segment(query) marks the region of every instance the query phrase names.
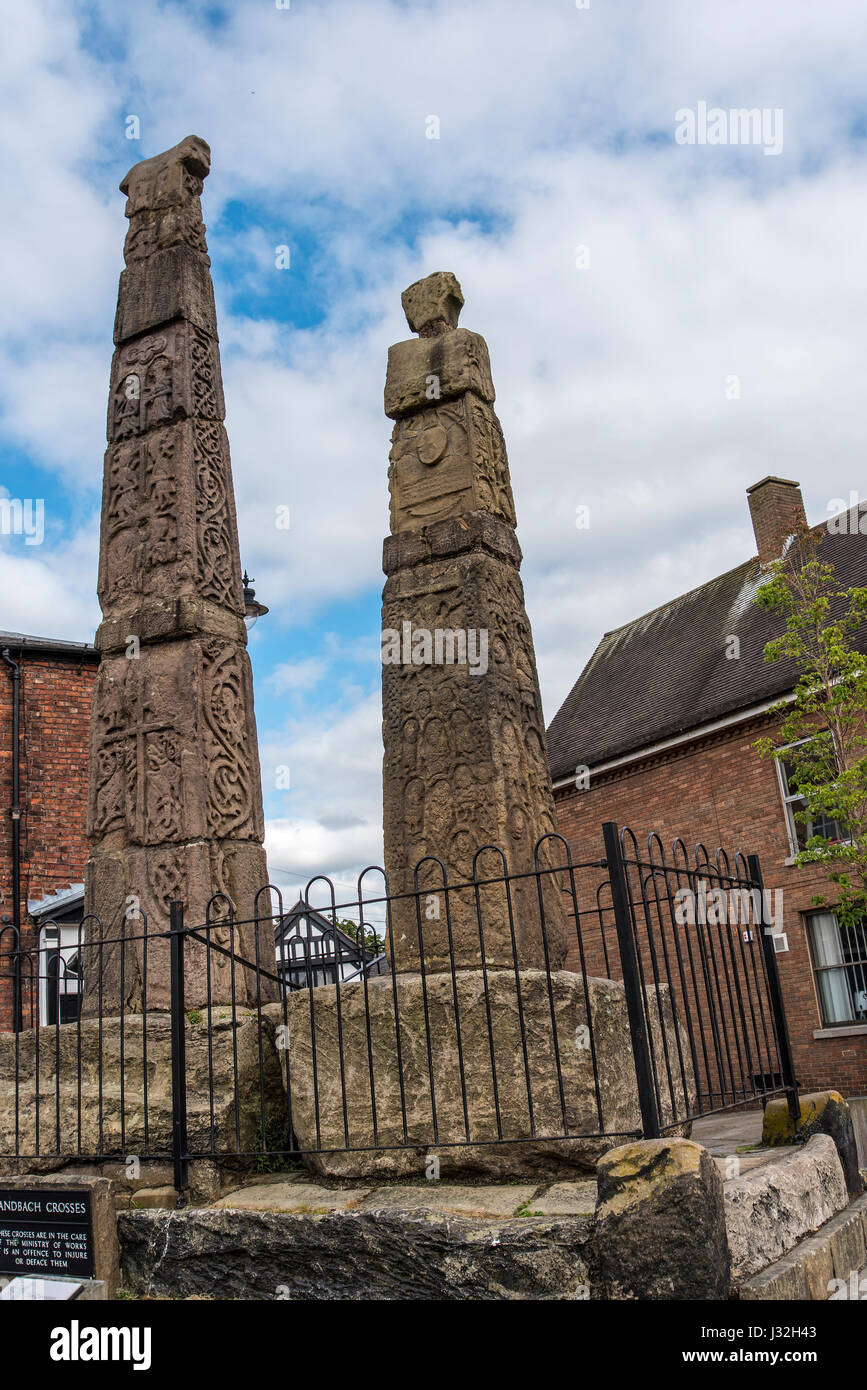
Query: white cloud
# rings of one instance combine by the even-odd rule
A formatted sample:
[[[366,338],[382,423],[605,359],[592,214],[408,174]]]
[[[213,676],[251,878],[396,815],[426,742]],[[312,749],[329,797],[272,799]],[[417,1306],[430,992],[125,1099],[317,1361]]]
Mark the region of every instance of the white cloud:
[[[317,872],[335,873],[344,883],[367,864],[382,864],[380,696],[376,689],[348,710],[326,710],[304,719],[290,718],[283,730],[260,730],[262,777],[269,815],[266,848],[274,881],[301,883]],[[276,788],[276,770],[282,766],[290,768],[291,792],[282,792]],[[281,811],[281,801],[288,803],[286,812]]]
[[[318,658],[309,658],[296,661],[281,662],[274,669],[266,681],[267,686],[275,694],[299,695],[314,688],[324,680],[329,666],[328,662]]]
[[[0,591],[3,595],[2,629],[67,640],[92,642],[100,617],[94,582],[94,562],[97,551],[97,525],[94,517],[90,525],[72,534],[66,542],[49,537],[39,546],[27,547],[21,537],[0,540]]]
[[[407,283],[432,269],[453,268],[468,298],[462,321],[487,336],[509,450],[545,706],[550,718],[603,632],[741,561],[752,549],[744,488],[770,471],[801,479],[812,517],[862,481],[862,336],[867,300],[858,232],[865,220],[863,144],[848,137],[862,112],[867,65],[867,9],[857,0],[822,9],[807,0],[764,6],[741,0],[718,7],[625,0],[590,7],[453,0],[417,7],[384,0],[332,0],[279,12],[267,3],[235,4],[216,28],[205,3],[90,6],[103,60],[82,51],[73,10],[57,2],[18,8],[6,34],[6,79],[0,91],[0,170],[17,212],[0,227],[0,258],[8,285],[0,302],[0,421],[7,440],[53,467],[70,490],[99,482],[113,304],[125,220],[115,185],[130,163],[196,130],[213,144],[204,207],[218,288],[228,416],[244,559],[279,630],[378,587],[387,514],[388,424],[381,411],[387,345],[406,334],[398,298]],[[270,671],[273,691],[341,694],[330,713],[295,708],[285,731],[262,730],[271,858],[304,872],[380,859],[379,694],[352,690],[327,632],[317,648]],[[7,626],[89,637],[94,625],[95,541],[92,525],[49,555],[0,551]],[[704,101],[784,107],[784,154],[673,146],[674,111]],[[317,327],[291,330],[276,318],[311,297],[325,312]],[[291,271],[277,272],[272,257],[273,227],[284,227],[294,251]],[[294,787],[285,806],[273,786],[273,767],[289,763]],[[142,115],[142,144],[122,138],[128,109]],[[441,140],[424,139],[425,116],[440,115]],[[590,530],[575,528],[576,505],[590,506]],[[243,229],[225,215],[230,201],[243,202]],[[590,247],[590,268],[575,268],[575,245]],[[290,506],[292,529],[275,526],[276,507]],[[740,400],[726,400],[725,380],[740,378]]]

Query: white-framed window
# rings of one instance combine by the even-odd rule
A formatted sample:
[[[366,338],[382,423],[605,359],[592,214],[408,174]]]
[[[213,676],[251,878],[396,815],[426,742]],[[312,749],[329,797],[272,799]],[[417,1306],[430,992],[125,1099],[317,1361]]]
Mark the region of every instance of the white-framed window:
[[[80,923],[61,925],[51,923],[42,928],[40,935],[39,968],[39,1016],[41,1026],[73,1022],[78,1018],[80,1010],[81,978],[80,941],[83,929]]]
[[[805,810],[805,801],[798,791],[792,759],[783,757],[776,760],[776,764],[781,794],[785,810],[791,852],[793,856],[805,849],[808,841],[815,834],[830,840],[844,842],[847,838],[846,828],[836,819],[819,814],[810,819],[797,818],[797,812]],[[805,739],[789,746],[793,750],[806,744],[811,740]],[[779,751],[784,753],[789,750],[785,748]]]
[[[807,915],[807,924],[811,955],[823,1026],[828,1027],[857,1023],[867,1023],[867,919],[852,926],[842,926],[834,912],[822,911]]]

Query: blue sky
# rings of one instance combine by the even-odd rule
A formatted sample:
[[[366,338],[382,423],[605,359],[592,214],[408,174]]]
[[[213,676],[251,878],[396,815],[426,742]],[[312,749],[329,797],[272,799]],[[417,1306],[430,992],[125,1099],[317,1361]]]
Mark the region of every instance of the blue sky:
[[[46,500],[44,545],[0,536],[1,627],[62,637],[90,639],[99,618],[95,595],[99,500],[112,322],[125,225],[118,183],[130,165],[196,132],[213,148],[203,201],[216,289],[243,561],[270,611],[251,634],[272,877],[290,887],[321,868],[344,880],[380,855],[379,603],[390,425],[381,411],[387,345],[407,335],[399,292],[432,269],[453,269],[467,297],[461,322],[487,336],[510,457],[545,709],[550,719],[603,632],[734,565],[753,551],[744,488],[771,472],[800,479],[811,519],[864,480],[865,170],[867,10],[854,0],[701,6],[690,0],[594,0],[583,10],[569,0],[398,3],[394,0],[244,0],[228,5],[139,1],[134,5],[4,1],[0,94],[0,165],[8,208],[0,232],[0,486],[10,496]],[[676,112],[702,103],[782,111],[783,149],[677,144]],[[274,527],[276,507],[291,507],[291,530]],[[291,269],[275,268],[276,246],[290,246]],[[590,529],[575,527],[576,506],[590,506]],[[129,115],[140,118],[140,139],[125,138]],[[290,767],[291,789],[278,788],[277,768]]]

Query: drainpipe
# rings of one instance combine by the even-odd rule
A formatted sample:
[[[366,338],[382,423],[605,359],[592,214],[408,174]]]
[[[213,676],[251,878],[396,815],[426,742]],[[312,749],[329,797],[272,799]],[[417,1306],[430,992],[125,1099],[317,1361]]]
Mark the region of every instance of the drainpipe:
[[[11,658],[9,648],[5,648],[0,655],[12,674],[13,692],[12,739],[12,804],[10,814],[12,822],[12,871],[13,925],[15,929],[19,949],[21,924],[20,903],[20,802],[19,798],[20,768],[19,720],[20,714],[20,665]],[[17,951],[14,959],[13,1004],[13,1032],[21,1030],[21,995],[20,956]]]

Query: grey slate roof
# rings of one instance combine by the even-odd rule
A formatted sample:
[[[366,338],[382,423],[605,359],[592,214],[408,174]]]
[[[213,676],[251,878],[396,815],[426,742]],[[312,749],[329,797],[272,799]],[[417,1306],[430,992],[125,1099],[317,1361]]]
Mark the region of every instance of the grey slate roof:
[[[90,657],[99,655],[93,644],[36,636],[14,632],[0,631],[0,650],[7,647],[11,650],[55,653],[59,655],[82,656]]]
[[[612,632],[607,632],[547,730],[552,779],[570,776],[579,764],[591,767],[769,699],[776,699],[793,688],[798,675],[791,663],[763,661],[764,645],[782,630],[782,620],[752,602],[763,578],[757,557]],[[833,563],[841,587],[867,586],[867,535],[825,533],[820,557]],[[740,659],[726,659],[726,641],[732,634],[740,639]],[[867,633],[862,628],[857,644],[867,652]]]

